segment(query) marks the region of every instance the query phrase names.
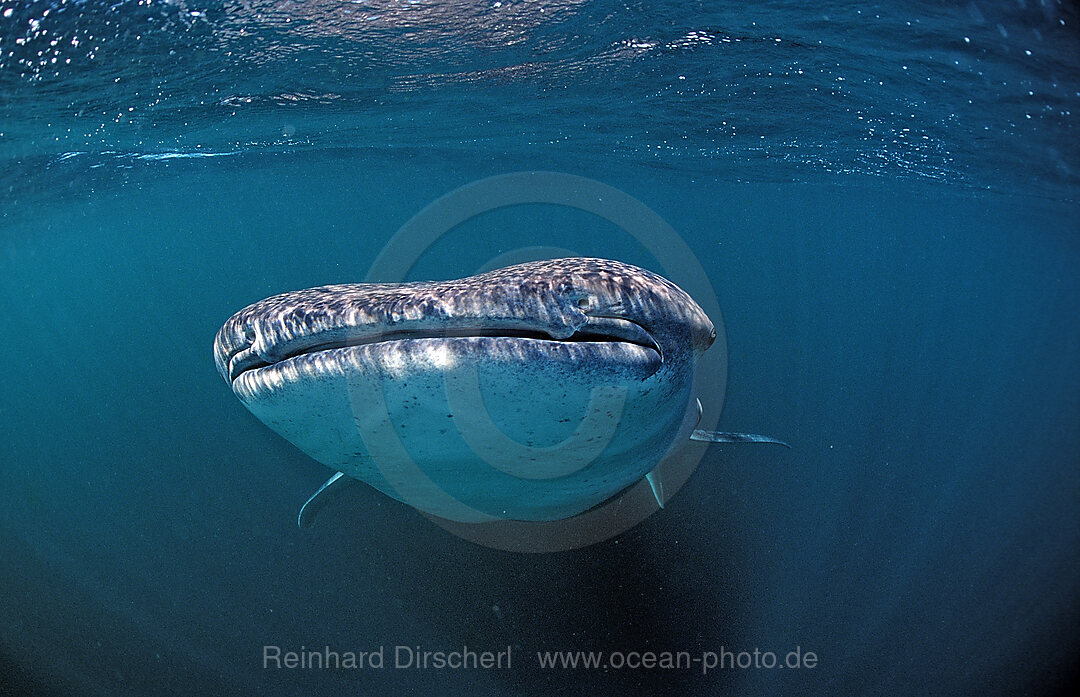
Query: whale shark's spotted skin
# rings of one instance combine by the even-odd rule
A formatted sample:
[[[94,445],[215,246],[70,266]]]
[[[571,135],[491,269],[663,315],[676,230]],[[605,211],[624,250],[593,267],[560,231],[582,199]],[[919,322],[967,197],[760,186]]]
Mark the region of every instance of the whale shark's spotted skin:
[[[271,296],[238,312],[219,330],[214,345],[215,366],[240,400],[259,418],[316,460],[430,514],[468,523],[495,519],[554,520],[576,515],[614,496],[649,473],[669,453],[690,439],[731,442],[765,437],[693,431],[700,416],[690,391],[696,361],[717,336],[710,320],[689,295],[660,275],[622,262],[590,258],[565,258],[516,265],[463,279],[415,283],[330,285]],[[650,479],[660,502],[659,484]],[[348,481],[338,474],[329,483]]]
[[[377,336],[391,332],[437,331],[470,324],[490,329],[537,329],[549,333],[555,340],[569,337],[581,326],[588,311],[633,316],[638,323],[681,327],[693,334],[693,341],[703,351],[715,338],[715,329],[703,311],[684,291],[657,274],[622,262],[591,258],[564,258],[515,265],[466,278],[444,281],[385,284],[366,283],[331,285],[275,295],[241,310],[225,323],[216,337],[214,351],[218,371],[228,381],[230,359],[248,348],[270,363],[310,337],[346,330],[353,337]],[[577,303],[590,296],[603,299],[603,307],[579,308]]]

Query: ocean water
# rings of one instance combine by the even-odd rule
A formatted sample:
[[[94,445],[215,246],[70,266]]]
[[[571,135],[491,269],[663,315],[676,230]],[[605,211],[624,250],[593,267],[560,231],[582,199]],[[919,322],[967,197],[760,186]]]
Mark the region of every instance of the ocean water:
[[[0,351],[5,361],[0,402],[0,695],[328,694],[553,695],[606,694],[751,695],[1064,694],[1080,675],[1080,11],[1055,0],[829,3],[521,2],[0,0]],[[411,260],[403,279],[457,278],[493,262],[559,250],[626,260],[681,278],[700,263],[722,310],[728,366],[700,395],[722,429],[768,433],[794,446],[712,445],[663,511],[591,546],[543,554],[509,552],[471,542],[367,487],[328,507],[312,530],[296,529],[296,510],[330,473],[253,419],[215,372],[210,348],[216,330],[237,309],[276,292],[365,278],[386,248]],[[401,229],[440,197],[465,190],[476,209],[430,244],[399,244]],[[286,651],[384,652],[384,667],[278,667],[263,661],[267,645]],[[607,186],[669,224],[632,230],[598,214],[600,195],[582,209],[559,202]],[[510,652],[510,667],[394,667],[395,650]],[[562,184],[518,206],[494,206],[491,177],[538,170]],[[537,653],[597,651],[602,667],[544,668]],[[688,667],[636,666],[647,653],[686,652]],[[661,263],[674,234],[690,252],[685,266]],[[782,665],[793,650],[814,664],[765,668],[770,652]]]

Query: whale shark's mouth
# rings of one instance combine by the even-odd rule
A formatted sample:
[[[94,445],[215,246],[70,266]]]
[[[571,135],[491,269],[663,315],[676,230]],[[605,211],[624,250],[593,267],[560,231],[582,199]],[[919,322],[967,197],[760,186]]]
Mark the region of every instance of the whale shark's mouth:
[[[633,345],[655,353],[659,360],[663,361],[663,353],[658,342],[646,328],[634,321],[618,317],[590,316],[587,322],[567,337],[556,337],[539,329],[478,326],[398,329],[388,328],[382,331],[335,330],[296,338],[274,348],[270,357],[268,352],[257,352],[253,342],[245,343],[227,357],[229,378],[232,383],[243,373],[271,366],[298,357],[346,348],[384,344],[421,339],[470,339],[483,338],[562,343],[617,343]]]

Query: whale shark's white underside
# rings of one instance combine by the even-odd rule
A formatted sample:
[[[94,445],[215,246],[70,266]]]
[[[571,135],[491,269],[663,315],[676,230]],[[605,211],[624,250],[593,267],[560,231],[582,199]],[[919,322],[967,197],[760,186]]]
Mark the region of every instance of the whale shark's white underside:
[[[323,286],[274,296],[241,310],[220,328],[213,347],[217,369],[251,413],[306,453],[337,472],[301,509],[300,524],[306,527],[329,495],[356,479],[426,513],[459,522],[502,520],[549,521],[572,517],[604,502],[646,476],[662,504],[661,482],[652,472],[662,460],[691,440],[714,442],[780,442],[763,436],[695,430],[701,407],[691,392],[696,361],[715,339],[714,327],[700,307],[680,288],[652,272],[614,260],[567,258],[516,265],[464,279],[438,282]]]

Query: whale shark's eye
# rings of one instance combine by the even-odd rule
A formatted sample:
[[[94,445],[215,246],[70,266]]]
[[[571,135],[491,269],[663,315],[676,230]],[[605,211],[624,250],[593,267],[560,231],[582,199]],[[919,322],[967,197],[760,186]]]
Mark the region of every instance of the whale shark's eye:
[[[256,336],[256,334],[253,326],[249,325],[245,325],[243,331],[244,336],[245,340],[250,343],[254,343]]]
[[[590,298],[587,296],[583,296],[577,299],[577,307],[582,310],[588,310],[591,306],[592,303]]]

